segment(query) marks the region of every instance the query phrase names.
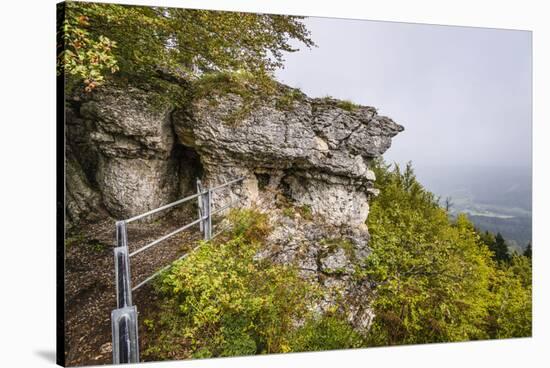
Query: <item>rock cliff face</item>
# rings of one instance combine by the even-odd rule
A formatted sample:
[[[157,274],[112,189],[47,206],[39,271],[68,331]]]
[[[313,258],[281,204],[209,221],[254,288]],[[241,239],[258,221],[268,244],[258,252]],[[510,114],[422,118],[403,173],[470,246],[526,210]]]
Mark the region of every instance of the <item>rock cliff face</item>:
[[[379,116],[374,108],[359,106],[349,109],[340,108],[339,100],[298,98],[286,109],[278,109],[275,97],[255,107],[251,114],[236,124],[227,124],[223,118],[243,105],[239,96],[228,94],[213,104],[206,99],[195,101],[181,110],[160,104],[148,93],[135,88],[125,89],[104,88],[83,100],[73,100],[67,114],[68,165],[70,172],[83,171],[85,175],[78,175],[90,187],[87,193],[70,200],[82,203],[69,210],[70,218],[78,219],[84,216],[87,208],[97,207],[99,201],[112,216],[121,218],[152,209],[192,190],[194,178],[201,177],[207,185],[214,185],[244,175],[244,184],[235,190],[247,205],[257,200],[264,189],[279,189],[298,205],[308,205],[314,214],[323,216],[330,224],[357,226],[364,224],[368,214],[368,197],[376,192],[373,188],[374,174],[368,167],[369,160],[379,156],[390,147],[392,137],[404,129],[387,117]],[[68,182],[68,191],[75,186]],[[83,203],[94,202],[87,206]]]
[[[392,137],[404,129],[389,118],[379,116],[374,108],[357,106],[350,112],[338,106],[339,101],[330,99],[310,99],[305,96],[295,101],[292,106],[285,110],[278,109],[276,98],[257,106],[252,114],[237,124],[229,125],[224,121],[225,116],[242,107],[242,99],[230,94],[213,105],[207,100],[196,101],[186,110],[175,111],[173,115],[174,128],[179,142],[187,147],[191,147],[199,154],[204,171],[204,179],[209,183],[217,184],[221,180],[242,176],[246,178],[244,185],[245,202],[249,204],[258,198],[260,187],[280,188],[296,204],[309,206],[314,214],[324,217],[330,224],[338,225],[363,226],[368,214],[368,198],[373,192],[374,173],[368,168],[368,160],[381,155],[390,147]]]
[[[91,181],[96,183],[106,208],[114,217],[122,217],[146,211],[159,206],[174,198],[178,193],[178,162],[174,153],[174,136],[170,118],[170,109],[166,107],[152,107],[145,92],[135,89],[124,91],[108,89],[95,94],[88,100],[81,103],[77,112],[82,125],[86,127],[87,144],[93,148],[93,157],[88,156],[88,160],[94,161]]]
[[[391,139],[404,129],[387,117],[379,116],[373,107],[351,106],[334,99],[313,99],[301,94],[283,109],[279,107],[277,96],[264,100],[239,122],[228,124],[225,117],[243,107],[243,100],[238,95],[228,94],[211,99],[205,98],[192,101],[182,108],[175,108],[158,102],[153,94],[134,88],[127,89],[103,88],[84,98],[74,98],[68,101],[66,130],[67,142],[66,166],[67,218],[72,225],[93,214],[102,213],[119,219],[133,216],[172,201],[195,191],[195,179],[200,178],[207,187],[240,177],[246,178],[243,182],[231,187],[229,195],[214,197],[214,207],[222,206],[231,198],[238,198],[242,206],[253,206],[270,213],[274,230],[259,257],[269,257],[277,262],[297,264],[305,277],[313,277],[333,293],[319,309],[331,306],[340,296],[352,301],[357,295],[364,295],[370,287],[352,282],[353,267],[368,255],[368,231],[365,224],[369,209],[369,198],[377,193],[372,184],[376,179],[369,167],[370,160],[381,155],[390,147]],[[367,327],[373,313],[361,302],[348,304],[350,318],[358,326]]]

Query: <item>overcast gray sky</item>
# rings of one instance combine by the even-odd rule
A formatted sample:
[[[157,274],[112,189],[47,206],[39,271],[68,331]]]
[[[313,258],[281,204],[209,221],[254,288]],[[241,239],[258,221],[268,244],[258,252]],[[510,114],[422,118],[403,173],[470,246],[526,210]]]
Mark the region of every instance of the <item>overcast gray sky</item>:
[[[417,166],[447,165],[506,166],[531,166],[531,32],[503,30],[322,18],[309,18],[305,20],[318,47],[301,51],[287,55],[285,68],[277,72],[277,78],[287,84],[297,87],[312,97],[332,96],[376,107],[381,115],[388,116],[405,127],[405,131],[394,139],[392,146],[384,156],[389,161],[405,162],[411,160]]]

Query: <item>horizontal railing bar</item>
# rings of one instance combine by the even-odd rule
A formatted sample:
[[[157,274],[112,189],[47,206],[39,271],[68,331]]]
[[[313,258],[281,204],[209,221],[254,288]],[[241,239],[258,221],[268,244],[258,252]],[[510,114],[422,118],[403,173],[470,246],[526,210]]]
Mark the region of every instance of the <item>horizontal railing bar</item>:
[[[226,226],[224,227],[215,233],[212,237],[212,239],[213,239],[224,231],[229,229],[230,227],[231,226]]]
[[[214,191],[216,190],[224,187],[235,183],[241,181],[245,179],[243,178],[237,178],[239,179],[235,179],[226,183],[221,184],[212,188],[210,188],[210,191]]]
[[[195,194],[176,201],[160,207],[144,213],[128,219],[124,220],[127,223],[134,221],[153,214],[169,208],[190,200],[194,199],[202,195],[207,193],[207,191],[203,191],[205,192],[197,193]]]
[[[244,180],[244,176],[219,185],[168,204],[144,213],[122,221],[126,223],[129,223],[172,207],[214,191]],[[213,215],[223,211],[240,201],[240,199],[238,199],[210,213],[209,216],[205,216],[198,219],[155,240],[141,248],[129,254],[129,257],[134,256],[167,239],[174,235],[191,227],[207,219]],[[133,292],[153,279],[173,264],[173,261],[172,263],[162,268],[131,289]],[[198,246],[177,259],[176,261],[183,259],[200,246]],[[221,233],[225,228],[215,234],[214,237]]]
[[[129,254],[129,257],[132,257],[151,247],[172,236],[197,224],[201,221],[206,219],[206,217],[204,217],[196,220],[188,224],[187,224],[180,228],[175,230],[170,233],[163,236],[155,240],[141,248]]]
[[[160,269],[140,283],[134,287],[133,286],[132,291],[136,290],[147,283],[153,279],[161,273],[171,267],[174,262],[181,260],[188,256],[191,252],[195,251],[200,245],[196,247],[189,251],[185,254],[178,258],[170,264]]]
[[[156,272],[134,287],[133,286],[132,291],[134,291],[146,284],[157,276],[162,272],[169,268],[172,265],[170,264],[169,264]],[[187,252],[186,255],[188,254]]]
[[[233,205],[239,201],[237,200],[235,200],[224,206],[214,211],[212,211],[211,215],[214,215],[225,210]]]
[[[211,239],[213,239],[221,233],[222,233],[224,229],[223,229],[221,230],[220,230],[214,234],[213,234]]]

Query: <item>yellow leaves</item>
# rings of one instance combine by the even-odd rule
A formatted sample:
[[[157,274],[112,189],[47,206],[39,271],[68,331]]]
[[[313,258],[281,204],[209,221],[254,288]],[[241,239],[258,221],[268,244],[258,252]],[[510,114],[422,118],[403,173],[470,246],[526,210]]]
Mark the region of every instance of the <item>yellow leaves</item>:
[[[89,25],[89,19],[88,17],[84,15],[81,15],[77,17],[78,24],[82,26],[86,26]]]
[[[74,25],[75,24],[82,27],[88,25],[88,17],[84,15],[73,14],[73,15],[68,14],[64,26],[65,50],[58,55],[58,67],[63,70],[69,76],[73,76],[82,81],[86,92],[90,92],[105,81],[105,74],[118,71],[118,67],[117,62],[111,50],[116,47],[116,43],[101,34],[97,39],[92,37],[89,32]]]
[[[280,352],[282,353],[286,353],[291,351],[291,347],[290,346],[287,342],[282,342],[280,346]]]

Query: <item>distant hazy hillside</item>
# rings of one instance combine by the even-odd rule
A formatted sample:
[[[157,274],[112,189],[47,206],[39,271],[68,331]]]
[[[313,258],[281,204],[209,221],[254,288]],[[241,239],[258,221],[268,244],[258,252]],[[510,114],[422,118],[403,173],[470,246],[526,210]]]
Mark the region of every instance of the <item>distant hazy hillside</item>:
[[[521,217],[503,218],[469,215],[470,219],[481,229],[490,231],[494,233],[500,232],[507,241],[510,241],[510,248],[520,249],[524,249],[527,243],[531,241],[532,235],[531,225],[532,223],[531,217]]]
[[[471,219],[479,228],[493,232],[501,232],[506,239],[516,242],[520,248],[524,248],[531,239],[532,235],[531,225],[532,197],[532,181],[531,168],[526,167],[446,167],[417,167],[416,171],[420,181],[430,190],[443,198],[451,197],[453,204],[452,213],[463,212],[468,213]]]

